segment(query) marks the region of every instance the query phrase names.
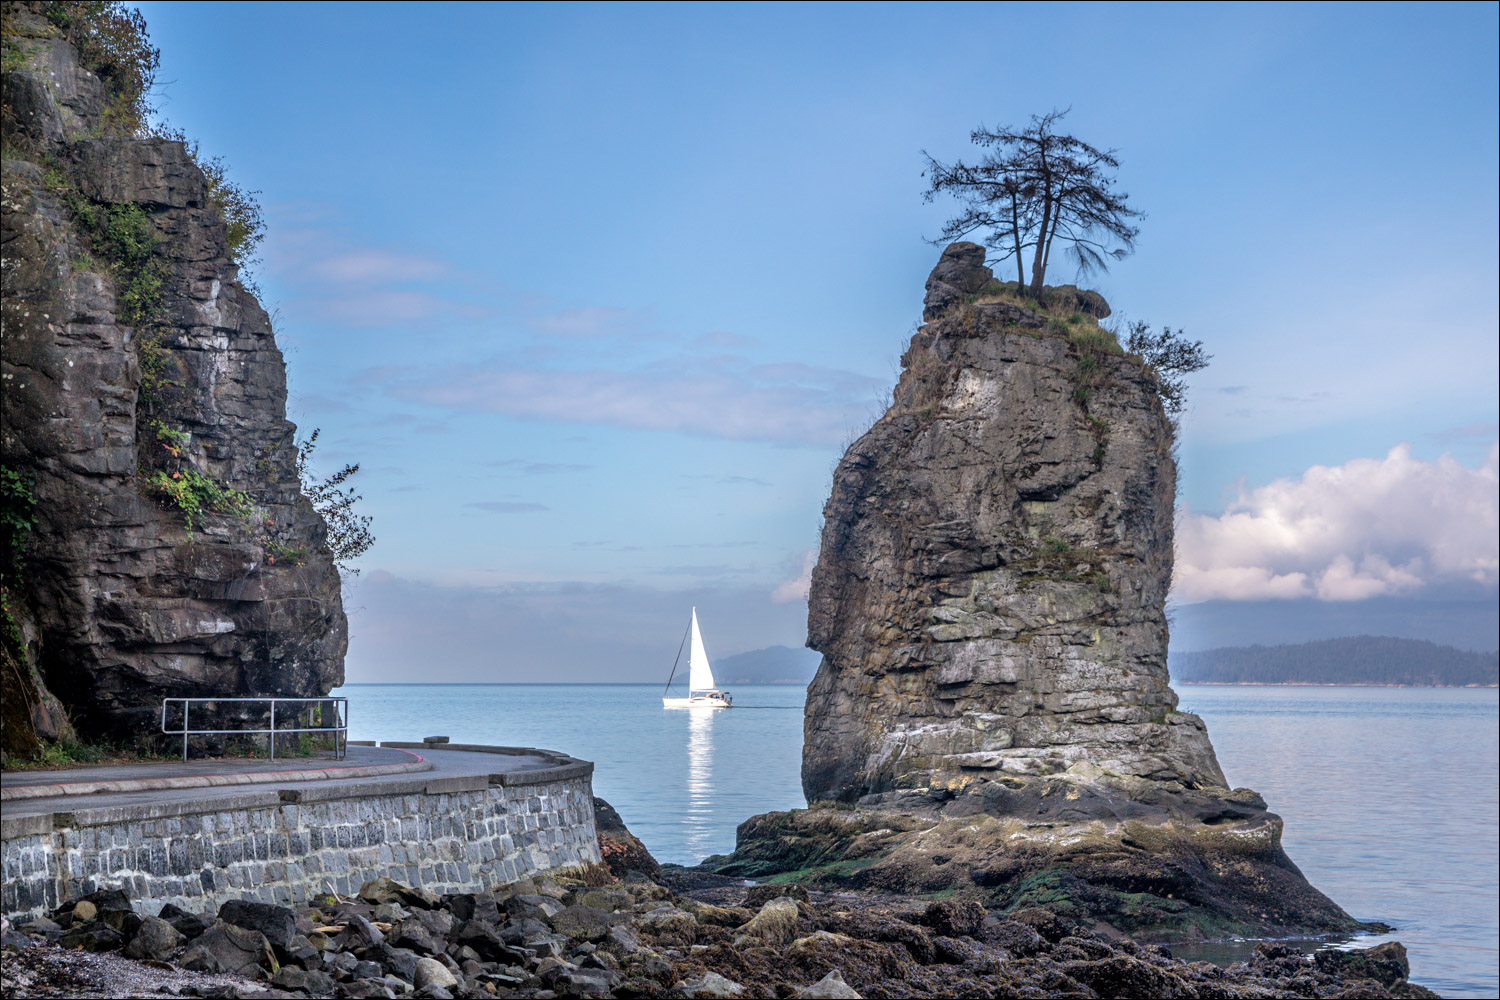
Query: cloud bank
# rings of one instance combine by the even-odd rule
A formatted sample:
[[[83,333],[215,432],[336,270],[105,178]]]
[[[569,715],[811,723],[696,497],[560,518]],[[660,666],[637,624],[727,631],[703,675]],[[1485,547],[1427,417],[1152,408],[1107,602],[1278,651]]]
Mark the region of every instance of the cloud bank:
[[[1179,512],[1173,600],[1182,602],[1316,597],[1328,601],[1347,601],[1410,593],[1445,585],[1494,587],[1500,570],[1499,445],[1492,443],[1485,461],[1473,470],[1446,456],[1430,463],[1413,458],[1409,445],[1396,446],[1382,459],[1356,459],[1339,466],[1313,466],[1299,480],[1281,479],[1241,494],[1221,516]]]
[[[793,445],[838,445],[866,422],[871,403],[884,383],[849,371],[798,364],[759,364],[739,355],[704,356],[680,355],[628,370],[540,368],[515,358],[438,371],[403,373],[387,383],[387,391],[396,398],[463,411],[477,411],[532,418],[689,433],[712,437]]]
[[[457,574],[441,583],[404,578],[376,569],[345,584],[351,636],[347,665],[349,682],[410,682],[417,671],[424,682],[666,682],[692,606],[698,609],[710,657],[715,659],[772,645],[801,646],[805,640],[806,612],[800,604],[772,604],[763,586],[704,583],[685,589],[561,582],[515,582],[478,572]]]
[[[797,575],[783,581],[772,591],[771,597],[772,603],[781,604],[807,600],[810,591],[811,575],[816,564],[817,554],[814,550],[808,550],[800,555],[800,568]]]

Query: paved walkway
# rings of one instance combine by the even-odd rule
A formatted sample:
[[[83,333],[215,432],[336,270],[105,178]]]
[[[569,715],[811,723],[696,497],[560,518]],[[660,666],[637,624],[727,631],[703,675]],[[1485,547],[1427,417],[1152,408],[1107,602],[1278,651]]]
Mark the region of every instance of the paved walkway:
[[[343,786],[373,786],[406,778],[427,781],[464,777],[513,775],[522,772],[548,770],[581,763],[559,754],[526,748],[490,748],[486,751],[407,746],[351,747],[345,762],[306,760],[314,769],[293,770],[282,760],[216,760],[90,767],[60,771],[5,773],[0,779],[5,789],[30,787],[58,793],[5,801],[5,818],[115,807],[180,802],[200,802],[242,795],[253,791],[327,788],[331,784]],[[86,784],[73,780],[85,770],[91,776],[90,791],[81,793],[67,786]],[[200,779],[218,777],[242,780],[205,786]],[[135,782],[150,782],[150,788],[131,788]],[[377,774],[364,773],[367,768],[380,768]]]
[[[254,758],[208,758],[187,761],[172,760],[5,772],[0,775],[0,787],[9,788],[57,784],[190,776],[209,774],[259,774],[373,765],[410,761],[410,757],[405,751],[376,747],[350,745],[345,760],[336,760],[331,753],[302,757],[283,756],[274,762],[263,756]]]

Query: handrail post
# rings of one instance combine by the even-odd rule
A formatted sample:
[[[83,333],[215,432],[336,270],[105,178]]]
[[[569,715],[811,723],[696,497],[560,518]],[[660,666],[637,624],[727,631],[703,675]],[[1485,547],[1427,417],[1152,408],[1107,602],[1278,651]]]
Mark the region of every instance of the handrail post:
[[[188,733],[189,729],[188,716],[190,703],[190,699],[183,699],[184,716],[183,731],[183,759],[185,764],[188,760]]]
[[[269,743],[270,759],[274,764],[275,758],[276,718],[276,699],[272,698],[270,701],[270,724]]]

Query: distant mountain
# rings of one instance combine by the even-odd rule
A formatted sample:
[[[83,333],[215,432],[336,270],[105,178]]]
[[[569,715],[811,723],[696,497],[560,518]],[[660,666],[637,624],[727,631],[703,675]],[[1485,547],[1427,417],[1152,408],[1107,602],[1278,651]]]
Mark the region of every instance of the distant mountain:
[[[820,654],[808,649],[777,645],[722,658],[713,663],[716,682],[721,686],[736,684],[784,683],[808,684],[811,680],[821,659]]]
[[[1287,645],[1235,647],[1169,655],[1171,677],[1177,683],[1345,684],[1354,685],[1447,686],[1495,686],[1500,675],[1500,655],[1467,651],[1426,641],[1388,637],[1360,636]]]
[[[1275,645],[1345,637],[1380,635],[1420,640],[1481,652],[1500,648],[1500,597],[1492,589],[1471,599],[1424,599],[1384,597],[1342,602],[1313,600],[1217,601],[1169,606],[1172,651],[1183,653],[1257,644]]]

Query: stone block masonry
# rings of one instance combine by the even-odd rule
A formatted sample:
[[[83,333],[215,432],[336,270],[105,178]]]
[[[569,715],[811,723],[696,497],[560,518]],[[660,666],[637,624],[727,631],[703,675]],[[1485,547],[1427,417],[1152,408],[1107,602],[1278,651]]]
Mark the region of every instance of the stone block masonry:
[[[246,898],[295,906],[329,890],[351,896],[365,881],[384,875],[439,893],[479,891],[552,869],[584,865],[600,861],[592,810],[592,764],[558,756],[567,764],[534,770],[420,779],[405,778],[358,783],[325,782],[317,785],[0,818],[3,855],[0,912],[13,920],[35,915],[106,885],[126,889],[144,913],[155,913],[168,902],[196,912],[215,910],[225,900]]]

